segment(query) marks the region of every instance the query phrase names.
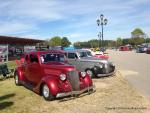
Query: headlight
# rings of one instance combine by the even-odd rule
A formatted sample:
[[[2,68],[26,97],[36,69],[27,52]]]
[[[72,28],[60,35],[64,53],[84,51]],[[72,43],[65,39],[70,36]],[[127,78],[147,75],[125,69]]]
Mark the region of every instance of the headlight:
[[[86,72],[81,72],[81,76],[84,78],[86,76]]]
[[[103,64],[100,62],[99,61],[98,66],[101,68],[103,68]]]
[[[99,62],[94,66],[98,67],[103,68],[103,64],[100,62]]]
[[[66,81],[66,75],[64,74],[60,74],[60,80],[64,81],[65,79]]]
[[[101,68],[103,68],[103,65],[101,64],[98,66]]]

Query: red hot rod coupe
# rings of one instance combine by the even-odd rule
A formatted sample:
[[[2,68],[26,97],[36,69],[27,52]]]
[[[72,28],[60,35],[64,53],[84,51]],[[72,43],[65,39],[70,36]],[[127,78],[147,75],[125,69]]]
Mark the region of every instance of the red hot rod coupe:
[[[46,100],[52,100],[56,98],[65,97],[67,96],[78,95],[85,92],[90,92],[94,90],[95,89],[92,81],[89,75],[88,75],[84,72],[78,72],[74,66],[68,64],[65,57],[64,53],[61,51],[55,50],[51,51],[42,51],[32,52],[25,54],[25,59],[24,63],[17,67],[15,71],[15,77],[14,75],[16,85],[23,85],[29,89],[33,90],[36,93],[43,96]]]

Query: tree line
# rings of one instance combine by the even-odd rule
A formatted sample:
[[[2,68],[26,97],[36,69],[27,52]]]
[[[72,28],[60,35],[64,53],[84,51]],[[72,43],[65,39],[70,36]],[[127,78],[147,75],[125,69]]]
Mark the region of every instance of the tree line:
[[[131,38],[123,38],[119,37],[115,40],[104,40],[103,42],[103,46],[106,47],[116,47],[123,46],[129,44],[133,46],[133,47],[144,43],[150,43],[150,38],[148,38],[148,36],[142,31],[143,30],[139,28],[135,28],[131,33]],[[82,47],[90,48],[101,47],[101,43],[100,40],[96,39],[92,39],[92,40],[81,42],[75,42],[74,45],[75,47],[84,48]]]
[[[106,47],[117,47],[129,44],[133,46],[139,45],[143,43],[150,43],[150,37],[149,39],[146,35],[140,28],[138,28],[134,29],[131,33],[131,38],[123,38],[119,37],[115,40],[104,40],[103,42],[103,46]],[[69,47],[67,46],[71,45],[71,43],[67,37],[66,37],[55,36],[47,40],[44,44],[44,45],[48,45],[52,47],[56,46]],[[97,39],[92,39],[88,41],[86,41],[80,42],[80,41],[73,43],[74,46],[78,48],[94,48],[101,47],[101,41]]]
[[[67,46],[71,45],[71,43],[67,37],[65,37],[55,36],[51,38],[46,40],[45,42],[40,45],[46,45],[52,47],[56,46],[69,47]]]

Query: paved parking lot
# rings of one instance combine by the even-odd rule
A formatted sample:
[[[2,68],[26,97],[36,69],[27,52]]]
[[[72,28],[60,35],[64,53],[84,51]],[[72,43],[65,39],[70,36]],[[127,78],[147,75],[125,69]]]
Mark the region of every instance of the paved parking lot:
[[[133,51],[122,51],[108,50],[108,52],[110,56],[110,60],[114,61],[117,67],[117,68],[122,74],[135,88],[146,96],[150,99],[150,54],[140,53],[136,53]]]

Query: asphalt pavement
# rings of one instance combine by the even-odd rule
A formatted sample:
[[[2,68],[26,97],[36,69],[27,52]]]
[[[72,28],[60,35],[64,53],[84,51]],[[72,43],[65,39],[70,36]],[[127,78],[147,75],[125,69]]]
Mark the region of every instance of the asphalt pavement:
[[[133,51],[121,51],[109,50],[107,51],[109,54],[111,62],[112,60],[115,64],[118,71],[119,70],[126,80],[130,83],[140,92],[150,100],[150,54],[141,53],[137,53]]]

